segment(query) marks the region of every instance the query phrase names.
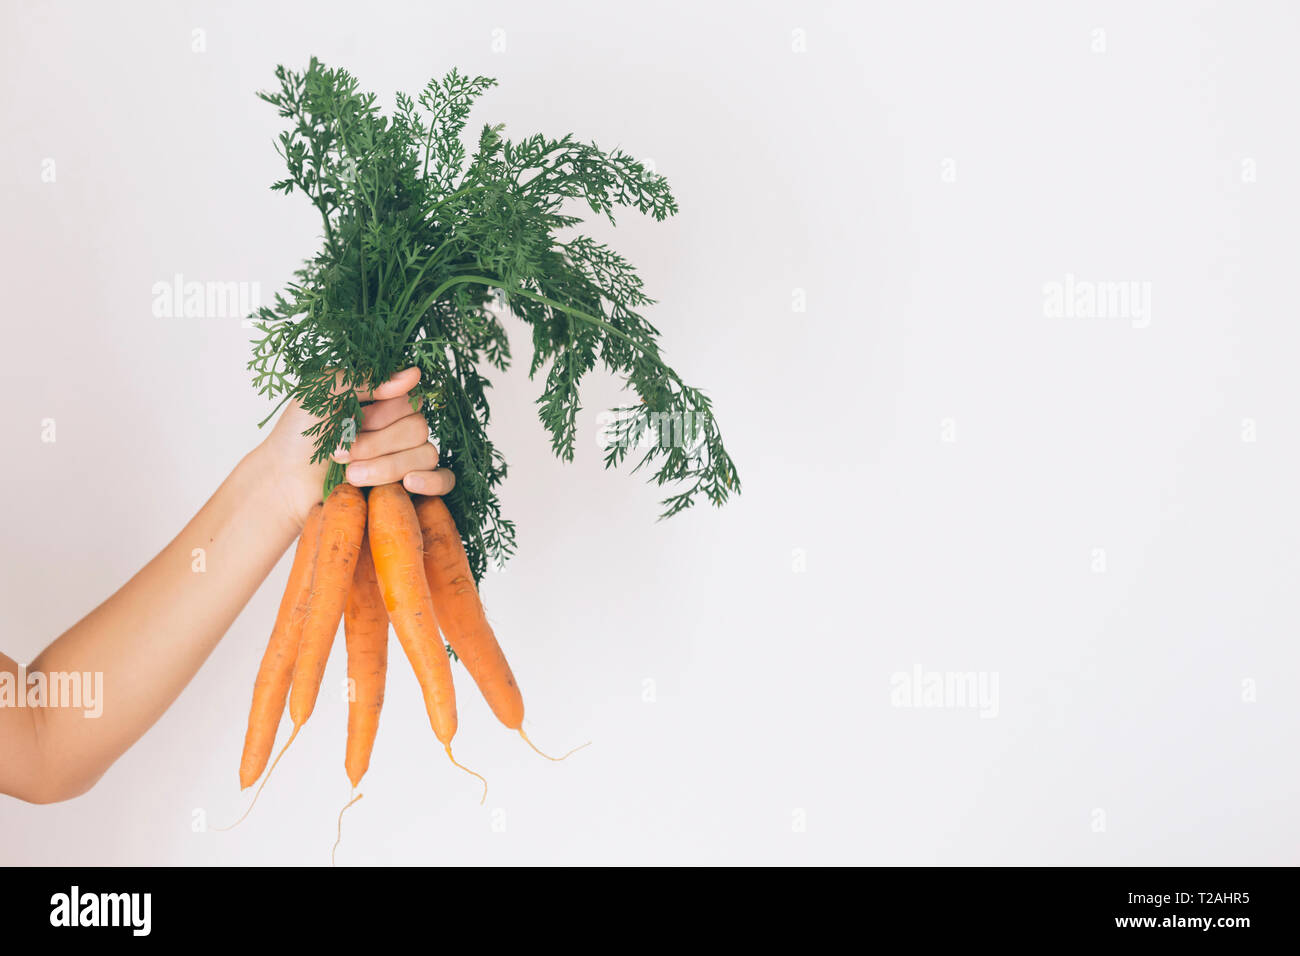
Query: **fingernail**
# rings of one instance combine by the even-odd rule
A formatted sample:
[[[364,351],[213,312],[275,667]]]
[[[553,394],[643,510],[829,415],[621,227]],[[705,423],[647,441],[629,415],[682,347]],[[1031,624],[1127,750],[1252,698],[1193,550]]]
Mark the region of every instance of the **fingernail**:
[[[342,463],[348,462],[350,457],[347,449],[340,447],[334,451],[332,456],[335,461]]]
[[[348,468],[346,472],[348,481],[355,484],[365,481],[368,477],[369,473],[365,467],[354,465]]]

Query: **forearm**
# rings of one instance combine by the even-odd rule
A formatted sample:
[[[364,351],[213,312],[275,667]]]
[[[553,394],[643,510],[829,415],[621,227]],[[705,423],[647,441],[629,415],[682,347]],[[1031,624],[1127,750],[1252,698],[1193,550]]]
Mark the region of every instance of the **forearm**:
[[[34,705],[16,662],[0,653],[0,792],[38,803],[67,799],[87,790],[115,760],[154,724],[188,683],[300,530],[310,509],[319,502],[327,464],[313,461],[314,441],[308,434],[317,420],[292,400],[266,439],[241,462],[179,535],[126,585],[49,646],[26,670],[30,674],[91,676],[91,687],[102,686],[102,707],[66,707],[52,699]],[[372,389],[356,390],[364,408],[358,436],[339,460],[347,462],[347,481],[360,487],[403,481],[410,492],[445,495],[455,483],[450,471],[438,468],[439,452],[428,440],[428,425],[408,395],[420,379],[413,367]],[[5,706],[5,690],[17,688],[24,706]]]
[[[243,459],[186,527],[126,585],[55,641],[29,666],[29,671],[102,675],[102,709],[99,717],[89,717],[83,709],[47,705],[9,718],[31,721],[39,766],[26,768],[26,780],[10,780],[11,772],[0,772],[0,786],[18,796],[31,797],[14,789],[33,788],[37,799],[64,799],[87,790],[127,748],[156,722],[190,680],[296,536],[295,516],[282,500],[271,463],[259,448]]]

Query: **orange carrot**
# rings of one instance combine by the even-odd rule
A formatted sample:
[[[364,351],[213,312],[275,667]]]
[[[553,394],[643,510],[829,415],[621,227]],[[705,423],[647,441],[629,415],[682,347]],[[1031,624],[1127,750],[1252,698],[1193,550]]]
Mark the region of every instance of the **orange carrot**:
[[[355,790],[369,766],[384,696],[388,650],[388,617],[378,585],[367,536],[363,536],[357,564],[344,613],[344,620],[350,689],[348,726],[345,759],[345,769],[353,789],[353,797],[339,812],[336,841],[331,851],[331,866],[335,865],[336,853],[341,842],[343,814],[364,796]]]
[[[366,498],[358,488],[349,484],[340,484],[333,489],[322,510],[320,541],[308,613],[303,628],[294,670],[289,708],[295,735],[313,712],[326,664],[343,614],[359,555],[366,524]]]
[[[350,698],[345,763],[347,775],[354,789],[368,769],[384,697],[387,664],[389,619],[377,581],[368,539],[364,536],[344,616]]]
[[[422,535],[425,571],[439,624],[448,642],[473,679],[495,715],[508,729],[521,729],[524,712],[523,700],[507,660],[488,622],[474,582],[466,552],[453,519],[442,498],[420,496],[415,504]]]
[[[422,533],[425,570],[435,611],[444,636],[473,678],[493,712],[506,727],[516,731],[533,750],[550,760],[560,761],[589,744],[584,744],[555,759],[536,747],[523,729],[524,705],[512,672],[488,621],[474,581],[462,540],[449,511],[441,498],[417,496],[416,510]]]
[[[318,504],[309,513],[297,545],[288,580],[271,635],[256,678],[240,770],[240,789],[246,789],[260,777],[267,764],[285,706],[310,596],[321,525],[322,506]]]
[[[450,666],[436,620],[421,556],[421,533],[413,504],[400,482],[372,488],[369,499],[369,541],[384,602],[397,635],[420,684],[433,731],[455,764],[450,745],[457,728],[455,695]]]

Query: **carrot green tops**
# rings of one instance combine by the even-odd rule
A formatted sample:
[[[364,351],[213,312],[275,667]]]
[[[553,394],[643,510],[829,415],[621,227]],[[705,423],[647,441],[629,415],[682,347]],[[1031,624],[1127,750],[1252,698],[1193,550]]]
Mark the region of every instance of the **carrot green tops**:
[[[529,373],[545,378],[537,408],[558,457],[572,460],[578,427],[580,381],[598,365],[621,377],[636,396],[604,430],[607,467],[630,457],[655,466],[651,480],[671,488],[662,513],[672,516],[702,497],[719,506],[741,487],[704,393],[686,385],[661,357],[657,331],[636,311],[652,303],[632,265],[606,245],[572,233],[583,207],[613,222],[615,207],[631,207],[660,221],[678,210],[666,180],[620,150],[607,152],[569,137],[506,139],[501,125],[483,127],[470,154],[461,139],[472,104],[496,81],[452,71],[413,98],[399,93],[393,114],[384,116],[351,74],[313,61],[301,74],[278,67],[279,90],[259,94],[286,122],[277,144],[289,174],[271,188],[304,194],[320,213],[324,243],[274,303],[256,312],[260,333],[250,365],[262,395],[298,400],[323,421],[309,429],[319,463],[353,439],[361,404],[351,389],[335,389],[336,370],[352,388],[382,381],[411,364],[422,369],[418,398],[456,488],[446,497],[477,581],[490,558],[499,563],[514,551],[515,525],[502,514],[496,490],[508,467],[489,437],[488,371],[505,369],[512,359],[503,318],[512,316],[528,326],[532,347]],[[341,480],[341,466],[331,465],[325,493]]]

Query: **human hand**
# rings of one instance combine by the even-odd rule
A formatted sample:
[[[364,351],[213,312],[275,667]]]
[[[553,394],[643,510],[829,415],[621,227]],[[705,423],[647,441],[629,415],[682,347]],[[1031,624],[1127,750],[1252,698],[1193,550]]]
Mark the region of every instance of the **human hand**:
[[[401,481],[409,492],[427,495],[444,495],[454,487],[454,474],[447,469],[438,468],[439,452],[430,440],[427,422],[419,409],[412,409],[408,393],[420,380],[419,368],[407,368],[372,390],[356,390],[359,400],[365,403],[355,441],[349,449],[336,451],[334,460],[346,465],[344,479],[359,488]],[[257,450],[267,463],[273,482],[291,519],[300,527],[313,505],[319,502],[329,463],[309,464],[315,443],[302,433],[320,419],[305,411],[296,399],[289,402],[270,433]]]

